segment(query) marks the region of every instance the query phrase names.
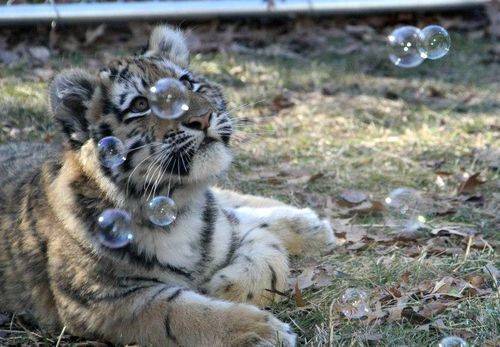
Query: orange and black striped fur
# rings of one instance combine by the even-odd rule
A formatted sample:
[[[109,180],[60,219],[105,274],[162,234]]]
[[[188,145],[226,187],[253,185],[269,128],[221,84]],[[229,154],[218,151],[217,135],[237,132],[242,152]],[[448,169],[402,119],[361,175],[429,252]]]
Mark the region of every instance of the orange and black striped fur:
[[[136,343],[147,346],[266,346],[280,343],[286,346],[295,346],[295,336],[289,326],[259,308],[273,300],[275,293],[285,290],[288,271],[287,255],[316,251],[334,242],[330,226],[309,209],[298,209],[270,199],[244,195],[210,187],[228,168],[232,158],[230,147],[232,123],[219,87],[188,70],[188,52],[181,33],[166,27],[158,27],[153,33],[146,54],[117,60],[95,75],[79,70],[69,70],[56,77],[50,87],[50,109],[65,139],[61,145],[31,144],[13,144],[0,147],[0,310],[30,312],[41,326],[55,333],[64,326],[73,334],[121,344]],[[163,77],[179,78],[189,90],[189,104],[194,105],[182,122],[161,119],[153,115],[145,98],[146,89]],[[107,248],[98,242],[97,218],[107,207],[127,210],[133,218],[134,239],[129,245],[118,249]],[[146,219],[143,205],[155,195],[171,195],[179,209],[176,221],[168,227],[157,227]],[[100,164],[96,146],[100,138],[111,135],[120,138],[129,150],[125,164],[110,170]]]

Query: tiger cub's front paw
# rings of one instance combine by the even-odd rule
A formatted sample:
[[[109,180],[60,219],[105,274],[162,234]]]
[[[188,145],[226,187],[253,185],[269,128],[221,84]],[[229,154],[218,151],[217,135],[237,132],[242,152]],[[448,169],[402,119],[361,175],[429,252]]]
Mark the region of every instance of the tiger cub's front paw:
[[[232,308],[227,314],[226,319],[227,325],[226,325],[228,341],[223,345],[237,347],[264,346],[269,347],[273,346],[294,347],[296,344],[296,336],[293,332],[288,324],[282,322],[269,313],[258,309],[254,306],[239,304]]]
[[[315,254],[334,247],[336,239],[329,221],[325,219],[320,219],[318,215],[308,207],[303,209],[296,209],[293,214],[284,219],[277,226],[278,232],[283,233],[284,229],[288,229],[289,235],[285,238],[287,246],[291,254]]]
[[[300,209],[301,214],[293,219],[295,223],[294,228],[296,231],[304,236],[305,240],[304,240],[307,245],[306,250],[307,253],[316,253],[332,247],[335,245],[335,237],[329,221],[325,219],[321,220],[317,214],[312,210],[308,208]]]

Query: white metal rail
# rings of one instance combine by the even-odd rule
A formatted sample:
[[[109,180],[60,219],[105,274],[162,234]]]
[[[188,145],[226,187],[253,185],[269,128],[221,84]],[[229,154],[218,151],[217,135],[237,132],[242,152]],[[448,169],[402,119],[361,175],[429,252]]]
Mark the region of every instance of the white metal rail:
[[[192,20],[229,17],[250,17],[273,16],[302,14],[364,13],[382,11],[403,11],[442,10],[484,5],[490,0],[267,0],[187,0],[185,1],[150,1],[128,2],[79,3],[51,4],[7,5],[0,6],[0,24],[16,24],[54,21],[68,23],[73,23],[99,21],[149,19],[166,19],[170,20],[187,19]]]

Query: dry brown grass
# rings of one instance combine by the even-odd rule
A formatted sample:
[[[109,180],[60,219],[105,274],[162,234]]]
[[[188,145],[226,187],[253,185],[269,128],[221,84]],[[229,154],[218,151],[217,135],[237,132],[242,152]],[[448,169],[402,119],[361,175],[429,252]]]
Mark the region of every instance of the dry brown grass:
[[[447,57],[409,70],[397,69],[387,61],[380,39],[384,29],[360,39],[322,23],[318,27],[303,26],[275,39],[273,46],[263,38],[263,29],[254,32],[255,41],[249,40],[253,32],[238,27],[226,40],[223,52],[206,52],[225,40],[212,38],[213,42],[198,46],[199,53],[193,57],[193,67],[224,84],[234,115],[244,124],[249,120],[234,146],[238,154],[234,169],[224,183],[250,193],[274,196],[297,205],[310,205],[329,218],[339,218],[338,196],[345,189],[363,190],[375,200],[381,200],[396,187],[413,187],[441,206],[450,203],[455,204],[455,212],[441,216],[427,212],[430,227],[457,224],[466,225],[480,234],[494,247],[498,239],[499,176],[498,172],[500,76],[500,65],[490,56],[491,42],[476,33],[452,32],[453,49]],[[360,250],[349,249],[347,244],[320,258],[294,260],[296,277],[306,267],[326,266],[340,272],[331,272],[332,284],[319,288],[308,287],[302,293],[305,305],[299,308],[293,295],[271,309],[281,318],[292,323],[304,344],[313,345],[435,345],[443,335],[461,335],[474,345],[498,345],[499,299],[496,278],[482,269],[488,264],[498,262],[495,250],[488,247],[467,249],[467,241],[457,236],[434,237],[424,230],[422,237],[413,242],[366,243]],[[475,275],[484,277],[484,287],[490,294],[483,296],[460,297],[448,308],[432,317],[428,326],[404,318],[391,322],[384,320],[348,320],[332,309],[347,287],[364,288],[370,295],[373,310],[381,290],[398,286],[407,271],[411,274],[402,291],[410,292],[424,281],[437,282],[448,274],[460,280]],[[46,82],[32,78],[26,69],[29,62],[3,69],[0,73],[0,141],[43,138],[54,131],[45,109]],[[0,344],[57,344],[58,337],[45,337],[35,328],[16,318],[3,324],[0,333]],[[70,54],[65,53],[55,56],[43,67],[54,70],[70,65],[97,65],[96,60],[105,59],[123,47],[104,44]],[[393,230],[385,226],[383,212],[374,214],[354,213],[349,223],[359,225],[369,234],[382,232],[389,235]],[[464,173],[471,174],[479,171],[485,183],[476,189],[469,201],[456,197]],[[456,250],[454,254],[432,253],[428,241]],[[427,305],[423,298],[413,297],[411,304],[415,308]],[[78,342],[72,336],[63,335],[61,345]],[[235,42],[245,45],[246,49],[230,45]],[[314,180],[308,182],[308,177],[319,173]],[[437,171],[449,173],[438,176]]]

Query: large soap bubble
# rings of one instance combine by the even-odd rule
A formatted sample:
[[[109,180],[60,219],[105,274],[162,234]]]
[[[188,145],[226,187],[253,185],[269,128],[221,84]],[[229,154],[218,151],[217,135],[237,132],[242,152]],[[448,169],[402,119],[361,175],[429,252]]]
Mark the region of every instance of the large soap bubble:
[[[117,209],[107,209],[99,216],[98,221],[99,232],[98,235],[99,241],[105,246],[112,249],[121,248],[130,243],[133,238],[133,234],[131,228],[131,217],[127,212]]]
[[[401,187],[391,191],[389,195],[385,198],[385,205],[388,215],[388,225],[399,231],[408,232],[413,232],[425,226],[426,220],[425,216],[426,211],[429,207],[427,203],[420,193],[414,189]]]
[[[342,306],[341,310],[345,317],[349,319],[359,319],[367,315],[370,311],[367,301],[368,297],[365,291],[355,288],[348,288],[344,293],[341,298]]]
[[[98,151],[101,162],[104,166],[110,168],[114,168],[122,164],[126,159],[126,152],[125,147],[121,140],[113,136],[109,136],[101,139],[98,144]]]
[[[147,209],[147,214],[150,221],[154,224],[160,226],[165,226],[169,225],[175,221],[177,213],[177,209],[175,203],[171,198],[164,196],[157,196],[152,199],[148,204]]]
[[[170,119],[172,120],[180,118],[185,112],[189,110],[189,105],[187,93],[187,88],[178,80],[171,78],[165,78],[157,81],[155,85],[150,88],[149,99],[151,108],[156,116],[163,119]]]
[[[423,39],[422,32],[418,28],[411,26],[404,26],[395,30],[388,36],[389,54],[389,58],[394,65],[405,68],[415,67],[421,64],[424,60],[420,53],[419,48]]]
[[[433,60],[441,58],[447,54],[449,50],[451,45],[451,41],[450,37],[448,33],[445,29],[440,26],[436,25],[431,25],[426,27],[421,31],[422,35],[422,40],[419,49],[421,57],[424,58]]]

